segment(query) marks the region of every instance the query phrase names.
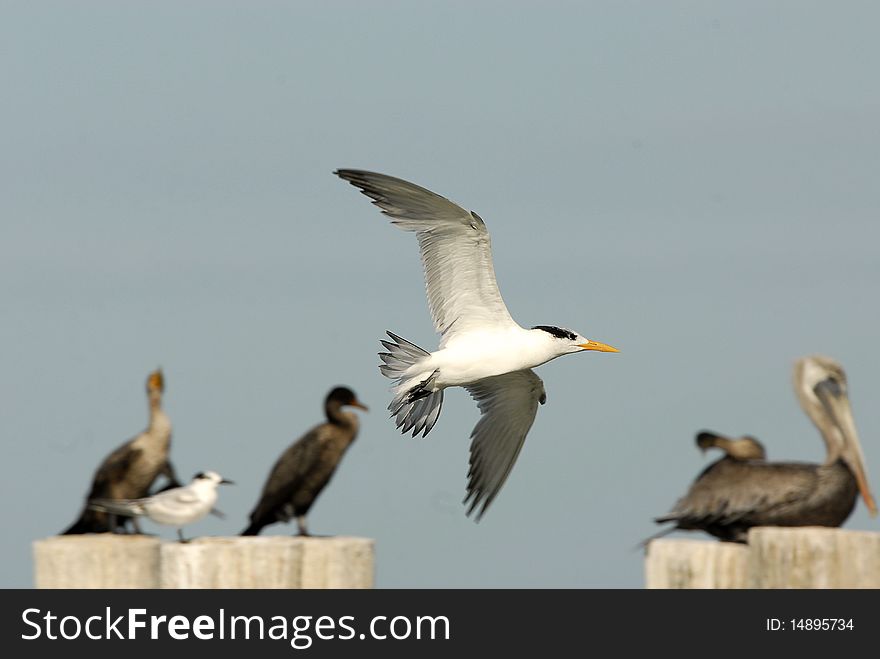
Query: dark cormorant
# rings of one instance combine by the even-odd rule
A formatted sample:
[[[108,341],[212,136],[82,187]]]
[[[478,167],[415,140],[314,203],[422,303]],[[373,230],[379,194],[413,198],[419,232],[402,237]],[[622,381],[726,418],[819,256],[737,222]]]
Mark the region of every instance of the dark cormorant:
[[[114,515],[88,508],[88,501],[92,499],[139,499],[149,495],[151,486],[160,475],[166,476],[173,486],[180,486],[169,459],[170,442],[172,429],[170,420],[161,407],[165,379],[159,368],[148,376],[146,387],[150,411],[149,425],[145,431],[123,444],[106,457],[96,471],[81,516],[61,534],[100,533],[125,529],[126,518],[118,518]],[[139,531],[137,524],[133,521],[135,529]]]
[[[300,535],[307,535],[306,516],[314,502],[330,480],[344,454],[357,435],[359,426],[358,416],[341,408],[349,406],[367,410],[366,406],[359,402],[353,392],[345,387],[336,387],[327,395],[324,406],[327,421],[314,427],[285,450],[275,463],[264,486],[260,499],[250,515],[251,524],[240,535],[257,535],[266,526],[278,522],[289,522],[291,518],[296,517]]]

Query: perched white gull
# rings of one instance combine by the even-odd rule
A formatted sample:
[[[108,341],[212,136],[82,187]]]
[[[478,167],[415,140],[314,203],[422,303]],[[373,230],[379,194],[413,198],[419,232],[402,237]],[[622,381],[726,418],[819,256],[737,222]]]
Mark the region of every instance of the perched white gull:
[[[340,169],[334,173],[360,189],[399,229],[416,232],[425,275],[427,299],[436,331],[441,335],[439,349],[432,354],[388,331],[391,341],[381,341],[388,351],[379,353],[383,363],[379,368],[385,376],[395,380],[394,397],[388,408],[402,432],[426,436],[439,418],[445,387],[462,386],[473,396],[482,414],[471,435],[469,480],[464,504],[469,504],[468,515],[477,510],[476,519],[480,519],[501,489],[515,462],[536,414],[538,404],[546,401],[543,382],[531,369],[565,354],[587,351],[617,352],[616,348],[588,339],[568,329],[541,325],[526,330],[512,319],[502,299],[495,279],[489,234],[481,217],[426,189],[400,179],[363,170]]]
[[[199,472],[188,485],[165,490],[149,497],[137,499],[112,499],[100,498],[89,500],[89,508],[113,514],[134,517],[145,516],[157,523],[177,527],[178,538],[183,542],[182,527],[199,520],[212,512],[218,497],[217,488],[218,484],[233,484],[214,471]]]

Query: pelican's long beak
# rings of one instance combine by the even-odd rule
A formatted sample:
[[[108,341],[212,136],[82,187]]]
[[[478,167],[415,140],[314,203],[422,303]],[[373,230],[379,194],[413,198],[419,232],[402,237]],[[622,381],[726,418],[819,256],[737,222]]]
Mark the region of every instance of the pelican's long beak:
[[[830,411],[836,428],[839,432],[843,443],[840,452],[840,457],[852,471],[855,477],[859,491],[871,515],[876,517],[878,509],[868,483],[863,455],[848,398],[844,395],[820,395],[820,397]]]
[[[696,443],[698,447],[704,455],[710,449],[716,447],[719,441],[727,441],[727,439],[717,434],[706,431],[702,431],[696,435]]]
[[[602,343],[594,341],[588,340],[587,343],[577,345],[584,350],[591,350],[603,352],[619,352],[619,350],[609,345]]]

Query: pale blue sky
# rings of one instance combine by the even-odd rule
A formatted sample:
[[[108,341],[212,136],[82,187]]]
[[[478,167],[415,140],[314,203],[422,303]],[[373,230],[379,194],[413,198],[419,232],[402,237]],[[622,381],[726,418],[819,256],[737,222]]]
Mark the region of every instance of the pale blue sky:
[[[167,409],[175,426],[173,457],[181,476],[212,468],[240,484],[220,494],[227,520],[205,519],[192,533],[223,534],[241,531],[271,463],[289,442],[321,419],[321,400],[332,385],[349,384],[370,407],[359,438],[309,517],[314,532],[376,537],[378,586],[642,586],[641,555],[632,549],[705,464],[691,440],[700,428],[761,437],[772,459],[822,460],[824,445],[795,402],[789,381],[793,359],[812,352],[829,353],[846,367],[870,474],[880,477],[878,350],[880,100],[877,4],[800,2],[211,2],[3,2],[0,6],[0,298],[3,310],[0,427],[7,456],[0,492],[10,507],[0,545],[0,585],[31,586],[30,541],[60,531],[75,517],[96,463],[146,424],[143,378],[159,364],[167,373]],[[426,440],[403,438],[386,418],[387,382],[377,371],[379,340],[387,328],[427,348],[435,348],[414,237],[395,230],[361,195],[330,173],[339,166],[367,168],[407,178],[479,212],[492,233],[499,286],[514,317],[523,325],[558,324],[621,348],[621,354],[566,357],[538,369],[549,394],[508,483],[481,524],[465,518],[463,506],[469,432],[479,414],[464,391],[451,391],[437,426]],[[861,502],[847,526],[877,530]]]

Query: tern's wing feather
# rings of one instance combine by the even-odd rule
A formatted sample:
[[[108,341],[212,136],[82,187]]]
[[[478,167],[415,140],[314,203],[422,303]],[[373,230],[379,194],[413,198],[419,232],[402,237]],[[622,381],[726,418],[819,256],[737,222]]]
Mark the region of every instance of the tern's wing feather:
[[[455,333],[477,326],[505,326],[514,324],[500,294],[495,277],[489,234],[482,219],[445,198],[419,186],[400,179],[368,171],[343,169],[335,173],[359,188],[401,229],[416,232],[424,270],[429,307],[436,330],[447,338],[447,332],[454,326]]]
[[[477,403],[482,415],[472,432],[468,492],[465,503],[470,502],[468,515],[478,508],[477,521],[481,518],[503,485],[515,462],[535,418],[539,402],[543,403],[545,396],[542,380],[530,369],[517,371],[484,379],[466,388]]]

